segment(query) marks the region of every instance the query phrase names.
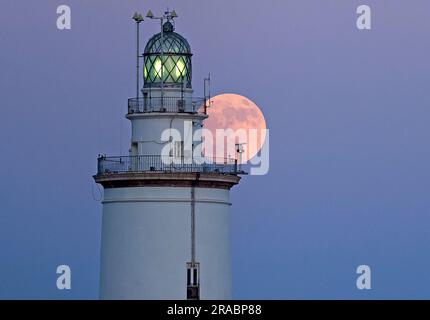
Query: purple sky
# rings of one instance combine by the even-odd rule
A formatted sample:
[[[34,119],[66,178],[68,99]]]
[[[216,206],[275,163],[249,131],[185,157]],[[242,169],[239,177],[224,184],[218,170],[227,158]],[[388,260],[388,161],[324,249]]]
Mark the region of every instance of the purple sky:
[[[211,71],[213,93],[237,93],[248,97],[261,107],[270,130],[270,174],[262,177],[246,177],[232,193],[232,234],[234,298],[430,298],[430,231],[430,152],[429,148],[430,90],[430,1],[375,0],[211,1],[148,1],[92,0],[36,1],[2,0],[0,6],[1,115],[0,120],[0,298],[96,298],[98,293],[101,205],[92,198],[99,195],[91,176],[95,173],[97,153],[116,155],[127,152],[130,128],[126,118],[126,99],[134,95],[135,63],[135,27],[131,18],[134,11],[161,13],[167,6],[178,11],[177,31],[187,38],[193,50],[193,85],[197,96],[202,96],[203,78]],[[363,32],[355,27],[356,9],[359,4],[370,4],[373,13],[372,30]],[[358,291],[355,286],[355,269],[360,263],[372,267],[372,291]],[[72,291],[56,290],[56,266],[67,263],[72,269]],[[56,30],[56,7],[61,4],[71,5],[72,13],[72,31]],[[156,21],[145,21],[142,25],[142,42],[159,30]]]

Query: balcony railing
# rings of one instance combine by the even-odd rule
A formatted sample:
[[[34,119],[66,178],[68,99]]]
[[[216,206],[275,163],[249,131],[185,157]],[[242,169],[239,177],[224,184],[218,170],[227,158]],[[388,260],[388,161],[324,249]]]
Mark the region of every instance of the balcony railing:
[[[137,113],[162,112],[187,113],[197,113],[206,114],[206,99],[202,98],[182,97],[142,97],[138,98],[134,98],[128,99],[128,114]]]
[[[143,155],[141,156],[132,156],[110,157],[102,156],[98,158],[98,174],[132,173],[151,172],[166,172],[170,173],[175,172],[184,172],[195,173],[199,172],[204,173],[213,173],[236,174],[242,173],[238,166],[236,159],[204,158],[205,157],[196,158],[191,158],[149,155]]]

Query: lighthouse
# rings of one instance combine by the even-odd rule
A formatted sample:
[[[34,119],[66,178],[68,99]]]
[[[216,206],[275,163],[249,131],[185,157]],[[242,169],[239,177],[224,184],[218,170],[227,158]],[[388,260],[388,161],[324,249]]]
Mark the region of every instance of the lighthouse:
[[[149,39],[142,54],[138,53],[138,74],[143,73],[143,87],[138,86],[137,96],[129,99],[126,117],[131,123],[131,137],[129,154],[124,156],[99,156],[95,181],[103,186],[100,287],[100,299],[231,299],[231,268],[229,230],[230,224],[230,189],[239,183],[241,171],[235,158],[217,159],[205,157],[201,132],[210,104],[210,97],[195,98],[193,94],[192,83],[192,52],[188,41],[175,30],[175,12],[166,11],[162,17],[154,17],[150,11],[146,17],[161,20],[161,30]],[[144,19],[139,15],[134,17],[138,25]],[[143,67],[139,67],[139,59],[143,59]]]

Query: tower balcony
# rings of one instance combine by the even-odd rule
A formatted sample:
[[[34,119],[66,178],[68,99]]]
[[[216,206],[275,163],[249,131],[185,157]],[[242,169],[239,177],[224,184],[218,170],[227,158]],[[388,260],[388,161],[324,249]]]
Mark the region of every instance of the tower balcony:
[[[203,98],[185,97],[174,97],[170,96],[160,97],[144,97],[134,98],[128,99],[128,114],[141,113],[149,113],[154,112],[161,113],[181,113],[202,114],[206,114],[207,105],[207,100]]]
[[[244,173],[240,168],[236,159],[226,158],[207,158],[203,157],[195,158],[173,157],[169,156],[149,155],[142,155],[140,156],[122,156],[112,157],[100,156],[98,159],[98,175],[110,174],[133,173],[207,173],[230,174],[235,175]]]
[[[104,156],[98,157],[98,170],[94,178],[96,182],[101,184],[105,188],[138,187],[148,186],[171,187],[201,187],[208,188],[229,189],[239,183],[242,174],[247,174],[240,167],[235,159],[208,159],[203,157],[190,159],[166,156],[145,155],[139,156],[108,157]]]

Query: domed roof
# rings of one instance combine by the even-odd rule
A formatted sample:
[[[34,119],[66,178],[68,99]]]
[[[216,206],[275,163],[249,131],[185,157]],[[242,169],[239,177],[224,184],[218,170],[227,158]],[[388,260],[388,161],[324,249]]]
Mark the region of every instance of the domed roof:
[[[191,49],[189,44],[187,40],[182,36],[174,31],[174,27],[172,23],[168,21],[163,26],[163,37],[164,41],[163,48],[164,53],[169,54],[191,55]],[[145,55],[156,54],[161,54],[161,32],[151,37],[146,46],[144,52]]]

